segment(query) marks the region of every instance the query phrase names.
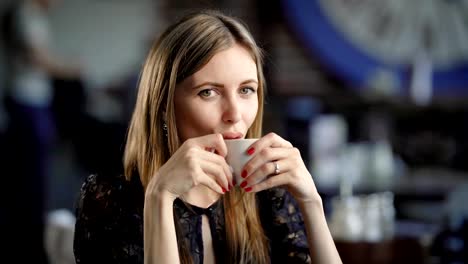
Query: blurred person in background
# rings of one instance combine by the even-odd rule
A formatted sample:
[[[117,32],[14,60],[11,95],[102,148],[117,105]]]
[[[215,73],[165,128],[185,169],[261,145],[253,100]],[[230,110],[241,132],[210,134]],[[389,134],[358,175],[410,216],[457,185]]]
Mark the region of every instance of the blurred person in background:
[[[53,97],[53,78],[69,79],[80,77],[80,67],[75,60],[64,60],[52,52],[52,35],[48,23],[48,11],[55,0],[25,0],[23,1],[14,1],[5,13],[3,19],[3,37],[7,60],[7,90],[5,98],[5,104],[8,115],[8,122],[6,136],[8,142],[6,160],[7,170],[2,178],[6,180],[6,186],[18,188],[17,196],[3,198],[5,212],[4,223],[10,235],[22,240],[5,238],[13,250],[28,249],[20,255],[23,263],[46,263],[46,257],[44,252],[43,237],[45,211],[47,176],[49,172],[49,156],[55,135],[55,124],[51,108]],[[17,240],[20,244],[11,243]]]
[[[261,51],[244,25],[237,19],[217,12],[205,11],[186,16],[167,29],[151,49],[142,70],[137,98],[127,138],[124,161],[125,175],[92,174],[88,177],[82,186],[77,206],[74,242],[74,252],[77,263],[324,263],[342,263],[327,225],[321,199],[298,150],[274,132],[262,137],[263,103],[265,93]],[[253,157],[244,168],[242,183],[234,184],[231,171],[225,159],[227,152],[225,140],[234,138],[259,138],[247,152]]]

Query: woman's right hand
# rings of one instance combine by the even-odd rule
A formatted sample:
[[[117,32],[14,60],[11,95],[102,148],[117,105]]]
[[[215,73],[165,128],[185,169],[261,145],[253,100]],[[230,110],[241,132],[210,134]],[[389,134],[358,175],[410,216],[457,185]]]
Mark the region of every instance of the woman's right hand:
[[[230,189],[233,177],[230,169],[226,162],[225,157],[227,153],[227,149],[221,134],[212,134],[186,140],[176,152],[171,157],[158,171],[150,181],[147,187],[146,194],[151,196],[156,195],[167,194],[174,200],[191,189],[200,184],[204,185],[218,193],[223,194]]]

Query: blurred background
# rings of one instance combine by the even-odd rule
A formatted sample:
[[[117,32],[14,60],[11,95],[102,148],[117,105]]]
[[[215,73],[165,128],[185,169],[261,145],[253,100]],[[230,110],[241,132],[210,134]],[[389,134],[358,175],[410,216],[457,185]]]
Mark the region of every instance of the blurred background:
[[[4,189],[1,193],[0,221],[4,239],[15,249],[23,248],[26,240],[34,247],[32,236],[38,224],[46,226],[45,236],[37,234],[37,239],[45,240],[46,254],[43,263],[74,263],[70,257],[74,207],[82,180],[91,173],[120,173],[124,138],[133,106],[140,67],[152,42],[166,26],[188,11],[203,8],[216,8],[241,18],[247,23],[261,47],[266,51],[265,70],[268,83],[264,132],[277,132],[299,148],[323,199],[329,224],[344,263],[468,263],[468,208],[464,205],[468,196],[468,0],[441,1],[297,0],[222,0],[218,1],[160,0],[30,0],[24,1],[4,0],[0,3],[2,35],[0,61],[0,160]]]

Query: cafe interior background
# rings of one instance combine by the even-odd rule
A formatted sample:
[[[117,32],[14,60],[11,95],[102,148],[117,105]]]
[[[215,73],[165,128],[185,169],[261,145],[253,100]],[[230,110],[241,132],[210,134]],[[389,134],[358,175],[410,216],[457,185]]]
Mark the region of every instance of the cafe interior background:
[[[171,22],[186,11],[208,7],[224,10],[245,20],[260,45],[266,52],[265,69],[268,82],[264,130],[278,133],[299,148],[323,198],[328,221],[344,263],[467,263],[468,209],[464,204],[468,197],[468,1],[455,1],[279,0],[167,1],[137,0],[60,0],[49,12],[55,51],[64,56],[78,56],[84,65],[82,77],[76,80],[53,80],[56,88],[54,107],[58,123],[58,138],[50,151],[52,172],[47,179],[47,209],[44,213],[51,228],[46,239],[62,239],[58,247],[48,248],[49,252],[71,253],[74,207],[82,180],[92,172],[119,172],[122,144],[133,105],[140,66],[152,40]],[[0,136],[9,125],[4,112],[0,116]],[[5,64],[1,63],[2,94],[7,70]],[[2,10],[12,1],[1,1]]]

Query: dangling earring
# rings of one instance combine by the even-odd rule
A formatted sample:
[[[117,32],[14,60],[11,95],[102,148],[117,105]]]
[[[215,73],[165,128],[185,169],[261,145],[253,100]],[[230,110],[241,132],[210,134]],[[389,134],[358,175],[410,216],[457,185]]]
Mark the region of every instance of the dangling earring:
[[[164,121],[163,126],[164,135],[167,137],[168,137],[168,127],[166,123]]]

